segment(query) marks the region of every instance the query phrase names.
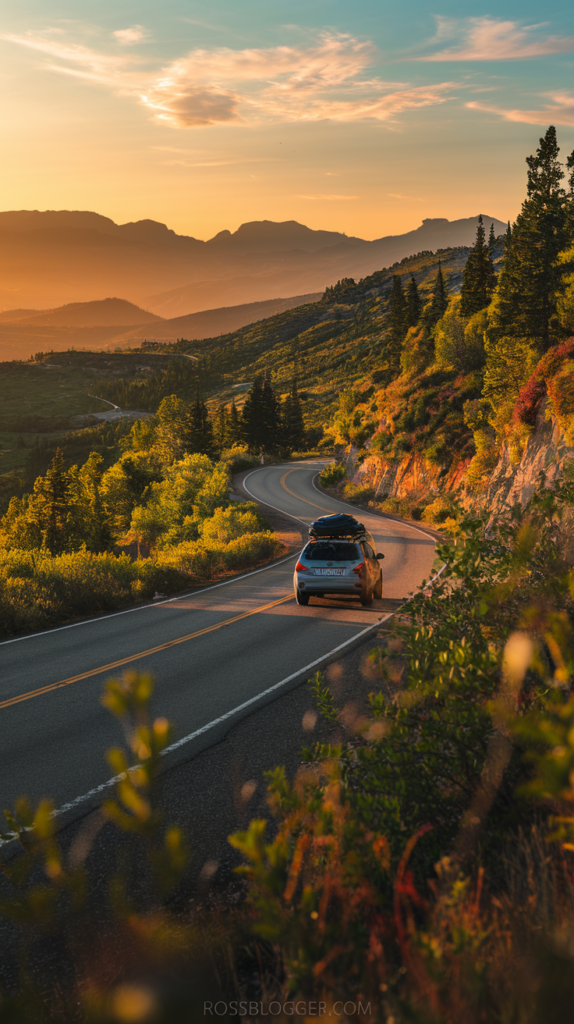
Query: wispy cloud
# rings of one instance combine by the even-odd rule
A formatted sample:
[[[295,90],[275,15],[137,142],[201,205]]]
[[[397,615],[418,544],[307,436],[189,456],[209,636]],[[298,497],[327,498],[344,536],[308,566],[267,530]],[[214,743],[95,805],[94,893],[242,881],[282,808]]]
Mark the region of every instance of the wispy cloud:
[[[123,46],[129,46],[134,45],[148,37],[147,31],[140,25],[135,25],[131,27],[121,30],[117,30],[112,33],[113,37]]]
[[[401,194],[389,193],[387,195],[390,197],[399,199],[403,200],[416,201],[423,201],[422,197],[414,197]]]
[[[497,106],[492,106],[475,101],[467,102],[466,108],[495,114],[508,121],[532,124],[541,124],[546,125],[550,123],[563,125],[574,126],[574,94],[563,92],[548,95],[552,102],[543,106],[537,110],[508,109]]]
[[[219,32],[226,31],[226,26],[222,24],[218,25],[202,20],[191,18],[183,15],[180,20],[185,23]]]
[[[13,43],[42,53],[50,58],[49,69],[97,82],[122,95],[130,95],[146,106],[157,121],[179,128],[231,123],[255,124],[273,121],[352,121],[366,118],[391,123],[406,111],[444,103],[451,95],[455,84],[450,82],[421,86],[387,81],[366,74],[375,54],[374,45],[345,34],[323,34],[310,46],[282,46],[258,49],[198,48],[157,71],[146,71],[134,54],[102,54],[81,45],[55,39],[47,33],[41,36],[25,35],[4,35],[0,37]],[[141,27],[136,26],[121,32],[137,31]]]
[[[438,16],[435,36],[426,44],[431,46],[455,39],[454,45],[417,58],[424,61],[485,61],[525,59],[574,51],[574,37],[562,35],[549,35],[544,32],[545,23],[523,26],[517,21],[504,20],[485,16],[460,19],[446,18]]]
[[[354,200],[360,198],[355,195],[325,194],[297,194],[293,197],[307,200],[334,201]]]

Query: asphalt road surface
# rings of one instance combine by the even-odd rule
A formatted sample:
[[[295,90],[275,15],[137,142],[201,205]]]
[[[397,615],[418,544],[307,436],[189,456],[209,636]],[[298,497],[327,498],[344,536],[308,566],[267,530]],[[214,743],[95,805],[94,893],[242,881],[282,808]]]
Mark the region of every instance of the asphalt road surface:
[[[34,800],[49,795],[57,808],[73,813],[104,792],[111,775],[103,756],[105,749],[121,740],[120,727],[99,702],[105,680],[129,668],[152,673],[157,681],[151,709],[175,723],[178,744],[169,758],[185,760],[212,743],[242,716],[283,694],[305,668],[353,639],[386,616],[390,601],[402,600],[430,575],[434,554],[434,538],[406,524],[373,516],[360,516],[385,555],[383,599],[364,609],[357,600],[340,597],[313,599],[308,607],[298,607],[293,598],[292,577],[296,553],[267,568],[167,601],[77,623],[0,644],[0,714],[2,718],[2,741],[0,751],[0,808],[10,807],[21,793]],[[244,488],[253,498],[306,525],[323,513],[350,511],[350,506],[319,493],[312,482],[321,464],[292,464],[259,468],[245,477]]]

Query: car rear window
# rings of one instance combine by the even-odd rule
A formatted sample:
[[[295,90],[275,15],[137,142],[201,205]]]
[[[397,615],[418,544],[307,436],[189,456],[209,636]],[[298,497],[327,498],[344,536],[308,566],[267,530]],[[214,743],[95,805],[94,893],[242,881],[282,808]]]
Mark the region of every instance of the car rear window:
[[[350,543],[341,543],[335,544],[327,542],[317,542],[308,545],[305,549],[303,555],[306,560],[311,561],[330,561],[334,562],[355,561],[362,558],[362,554],[357,545]]]

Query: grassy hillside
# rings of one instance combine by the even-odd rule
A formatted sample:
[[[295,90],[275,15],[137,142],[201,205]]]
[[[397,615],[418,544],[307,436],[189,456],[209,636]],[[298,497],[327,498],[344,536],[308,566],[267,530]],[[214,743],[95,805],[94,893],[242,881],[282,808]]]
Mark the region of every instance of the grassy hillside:
[[[172,343],[182,337],[190,339],[219,336],[303,304],[319,300],[322,292],[307,294],[205,310],[167,320],[122,299],[109,299],[91,302],[74,303],[51,310],[13,309],[0,313],[0,359],[30,359],[39,351],[64,351],[72,348],[84,350],[108,350],[137,348],[146,340],[158,341],[163,344]]]
[[[286,392],[294,373],[298,375],[300,389],[306,401],[306,419],[310,425],[321,425],[335,410],[340,392],[350,386],[366,389],[375,384],[387,383],[391,376],[385,353],[389,325],[388,302],[393,274],[400,274],[407,281],[414,275],[424,301],[432,292],[440,259],[449,292],[458,292],[468,249],[461,247],[436,253],[422,253],[404,260],[399,264],[371,275],[357,284],[344,287],[332,298],[303,306],[221,337],[200,342],[179,342],[177,350],[198,355],[205,365],[206,391],[212,405],[236,399],[239,405],[245,392],[234,385],[250,381],[256,373],[268,368],[272,370],[274,383],[279,393]]]
[[[43,359],[30,363],[0,363],[0,512],[5,502],[1,495],[17,493],[26,481],[29,486],[37,474],[44,472],[57,446],[63,446],[68,461],[84,461],[93,449],[105,454],[110,445],[115,453],[116,437],[129,429],[129,424],[99,424],[92,414],[110,411],[110,404],[100,398],[104,387],[115,380],[127,377],[145,380],[163,371],[175,362],[173,354],[164,354],[114,353],[69,352],[49,354]],[[185,359],[185,366],[195,367],[194,361]]]

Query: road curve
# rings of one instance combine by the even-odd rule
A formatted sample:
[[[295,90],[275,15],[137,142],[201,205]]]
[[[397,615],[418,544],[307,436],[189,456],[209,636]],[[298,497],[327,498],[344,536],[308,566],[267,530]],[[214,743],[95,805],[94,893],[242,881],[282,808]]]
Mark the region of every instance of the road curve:
[[[430,572],[434,557],[434,539],[413,527],[373,516],[361,516],[385,556],[383,600],[366,609],[347,597],[315,600],[306,608],[296,606],[292,596],[292,575],[296,554],[258,571],[169,600],[0,643],[0,710],[3,740],[0,751],[0,808],[11,807],[17,797],[25,793],[33,800],[50,795],[58,809],[80,808],[107,786],[110,775],[103,756],[106,749],[122,740],[119,726],[101,706],[100,697],[105,680],[129,668],[153,673],[156,683],[152,711],[175,722],[177,743],[172,758],[185,759],[219,738],[238,716],[277,694],[307,666],[349,641],[385,616],[391,602],[408,596]],[[243,487],[256,499],[305,524],[323,513],[350,510],[348,506],[317,491],[312,481],[322,464],[292,464],[260,468],[247,476]]]

